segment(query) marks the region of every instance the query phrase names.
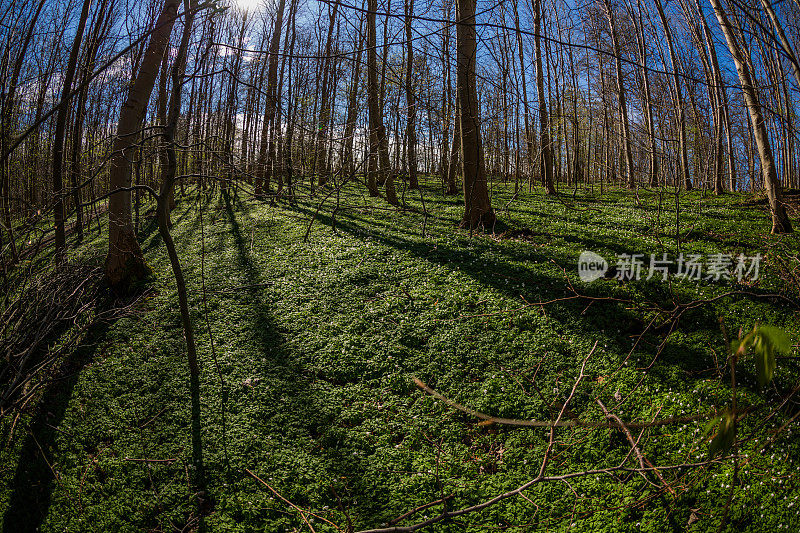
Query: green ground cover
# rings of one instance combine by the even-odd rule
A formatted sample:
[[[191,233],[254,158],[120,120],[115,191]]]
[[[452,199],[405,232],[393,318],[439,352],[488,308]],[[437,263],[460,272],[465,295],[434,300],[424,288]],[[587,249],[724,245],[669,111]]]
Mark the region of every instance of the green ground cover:
[[[553,198],[525,190],[512,200],[513,188],[495,186],[492,199],[505,236],[473,234],[456,227],[463,210],[459,198],[442,196],[431,179],[424,192],[427,220],[417,191],[406,191],[407,211],[391,211],[353,186],[340,192],[341,209],[332,215],[336,194],[319,210],[306,243],[302,241],[321,198],[274,205],[219,191],[184,196],[173,216],[173,233],[187,277],[202,369],[203,435],[209,492],[214,504],[204,521],[211,531],[308,531],[299,513],[244,471],[248,469],[293,503],[347,529],[377,527],[424,503],[451,495],[446,504],[428,508],[401,522],[407,524],[486,500],[537,476],[550,430],[487,425],[422,393],[412,382],[413,375],[461,404],[501,417],[554,420],[585,362],[585,374],[568,406],[567,419],[603,421],[597,398],[626,422],[706,413],[730,403],[731,391],[724,366],[727,350],[719,319],[731,334],[760,322],[780,326],[796,338],[800,328],[796,307],[764,294],[798,295],[784,271],[798,248],[797,236],[774,237],[764,207],[744,195],[673,194],[643,191],[577,192]],[[6,531],[177,531],[194,524],[195,505],[189,480],[189,384],[175,286],[161,239],[152,224],[141,229],[142,247],[158,278],[134,314],[90,331],[74,358],[77,367],[16,422],[2,420],[0,506]],[[669,490],[654,476],[620,472],[536,484],[519,496],[430,528],[441,532],[490,529],[576,531],[716,531],[732,480],[732,460],[722,458],[707,466],[663,471]],[[799,530],[800,448],[793,424],[762,452],[765,438],[797,412],[793,401],[764,419],[797,384],[798,366],[794,357],[783,357],[772,384],[759,388],[752,361],[739,366],[739,403],[753,412],[741,421],[741,461],[728,524],[731,531]],[[586,285],[577,278],[577,257],[585,249],[613,259],[615,253],[676,253],[675,205],[680,209],[680,247],[684,253],[764,254],[757,283],[602,279]],[[620,430],[559,427],[548,476],[618,465],[631,450]],[[708,448],[701,421],[645,429],[640,439],[643,454],[654,466],[706,461]],[[742,290],[687,310],[673,327],[652,310],[721,295]],[[72,260],[102,263],[104,237],[94,234],[73,253]],[[334,530],[318,518],[309,517],[316,531]]]

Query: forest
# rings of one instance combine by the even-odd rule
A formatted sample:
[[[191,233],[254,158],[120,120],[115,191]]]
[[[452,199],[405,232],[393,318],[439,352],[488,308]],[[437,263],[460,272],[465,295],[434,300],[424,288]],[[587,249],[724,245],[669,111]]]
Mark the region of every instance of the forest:
[[[727,532],[800,531],[800,240],[797,233],[800,192],[800,0],[0,0],[0,520],[3,532],[482,532],[486,531]]]

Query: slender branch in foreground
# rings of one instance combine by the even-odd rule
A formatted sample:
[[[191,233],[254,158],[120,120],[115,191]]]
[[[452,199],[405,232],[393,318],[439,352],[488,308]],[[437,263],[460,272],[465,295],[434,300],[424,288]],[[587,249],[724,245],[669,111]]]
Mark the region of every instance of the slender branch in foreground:
[[[542,427],[546,428],[557,427],[617,428],[617,424],[613,420],[597,421],[590,421],[577,419],[563,420],[537,420],[513,419],[489,415],[460,404],[436,391],[416,377],[412,377],[415,385],[433,397],[462,412],[483,420],[482,425],[497,424],[527,427]],[[717,415],[717,410],[708,413],[681,417],[672,417],[650,421],[641,421],[625,422],[624,425],[629,428],[645,428],[669,425],[709,419]]]
[[[447,519],[479,511],[488,507],[498,502],[520,494],[525,490],[537,483],[560,481],[581,477],[604,474],[611,475],[616,472],[648,472],[664,470],[702,467],[719,461],[704,461],[701,462],[650,468],[627,468],[621,465],[551,476],[539,476],[510,491],[503,493],[481,503],[471,506],[441,514],[419,523],[407,526],[397,526],[357,531],[357,533],[408,533],[416,531]]]
[[[606,417],[614,422],[625,435],[638,459],[641,468],[645,468],[645,463],[651,467],[655,466],[642,453],[637,440],[634,439],[630,431],[624,422],[615,414],[609,411],[603,403],[598,398],[596,401],[603,411]],[[674,496],[676,496],[675,490],[666,481],[657,469],[655,473],[662,485]]]
[[[310,515],[321,520],[334,527],[338,531],[342,531],[337,525],[323,517],[316,514],[310,511],[302,509],[284,497],[272,487],[251,471],[245,468],[245,472],[269,489],[269,490],[281,500],[297,511],[301,516],[303,520],[312,532],[316,532],[308,519],[307,519],[306,515]]]
[[[434,506],[444,503],[450,499],[454,498],[454,493],[444,497],[428,503],[419,506],[405,513],[389,522],[390,527],[391,526],[417,513]]]

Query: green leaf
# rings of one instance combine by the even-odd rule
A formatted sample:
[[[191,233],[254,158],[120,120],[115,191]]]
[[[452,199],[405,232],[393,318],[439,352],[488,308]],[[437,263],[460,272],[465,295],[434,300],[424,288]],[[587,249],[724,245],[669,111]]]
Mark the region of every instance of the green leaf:
[[[709,446],[709,459],[713,459],[717,455],[724,455],[730,450],[735,438],[735,430],[734,417],[732,413],[726,412],[721,418],[716,435],[713,437]]]
[[[768,341],[778,353],[789,353],[792,347],[790,335],[783,329],[772,326],[765,326],[763,325],[758,327],[756,334]]]
[[[789,335],[782,329],[771,326],[760,326],[756,329],[753,344],[758,379],[760,385],[763,386],[772,379],[776,366],[776,352],[781,353],[788,353],[791,349],[791,341]]]
[[[714,428],[718,425],[722,418],[722,415],[719,415],[712,418],[706,425],[702,433],[701,437],[703,439],[711,433]]]

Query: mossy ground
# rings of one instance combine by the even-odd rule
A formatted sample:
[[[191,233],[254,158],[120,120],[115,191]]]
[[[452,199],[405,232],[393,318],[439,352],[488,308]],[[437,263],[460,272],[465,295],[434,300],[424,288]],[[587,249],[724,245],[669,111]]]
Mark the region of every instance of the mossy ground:
[[[289,500],[343,527],[377,527],[424,503],[449,495],[448,509],[473,505],[536,476],[549,435],[546,429],[487,426],[421,393],[410,380],[413,375],[462,404],[502,417],[553,419],[594,343],[598,344],[569,410],[582,419],[603,420],[597,397],[624,420],[645,420],[707,412],[730,401],[730,388],[715,366],[725,364],[726,349],[719,318],[731,333],[760,322],[783,327],[796,337],[800,330],[796,309],[779,301],[744,295],[728,296],[685,313],[671,334],[667,327],[649,330],[631,353],[635,340],[652,317],[640,306],[710,298],[738,288],[757,294],[798,292],[779,276],[779,250],[798,250],[797,236],[770,237],[767,212],[738,195],[683,194],[677,204],[672,193],[570,191],[555,199],[524,190],[511,202],[513,189],[495,185],[492,199],[498,217],[510,230],[528,228],[519,239],[502,239],[457,229],[463,210],[460,198],[442,196],[434,180],[427,180],[424,197],[429,213],[423,234],[422,204],[416,190],[404,193],[410,210],[395,212],[355,187],[342,190],[334,227],[332,196],[316,217],[306,244],[302,240],[320,199],[270,205],[235,194],[196,194],[179,199],[173,232],[187,278],[202,370],[203,435],[209,490],[215,505],[205,520],[211,531],[291,531],[305,528],[300,515],[245,472],[248,468]],[[92,331],[78,355],[80,369],[39,408],[24,415],[0,455],[0,501],[6,532],[34,525],[45,531],[174,531],[185,527],[195,509],[189,483],[189,378],[174,282],[159,233],[152,224],[141,229],[142,246],[159,279],[137,313]],[[675,493],[660,488],[656,477],[598,475],[535,485],[520,496],[430,529],[449,532],[511,526],[511,530],[602,531],[715,531],[733,475],[730,460],[704,468],[664,472]],[[617,253],[675,253],[675,205],[679,205],[683,253],[764,253],[759,283],[745,287],[729,282],[597,281],[587,285],[577,279],[577,256],[586,249],[611,258]],[[747,443],[730,516],[731,531],[798,530],[799,448],[793,425],[764,453]],[[624,436],[614,429],[558,429],[549,475],[615,466],[630,452]],[[703,421],[645,430],[642,452],[656,466],[704,460]],[[780,359],[775,383],[762,390],[755,384],[752,362],[740,365],[740,403],[749,406],[776,402],[798,382],[795,358]],[[766,408],[743,420],[739,435],[766,435],[796,412],[792,401],[765,423]],[[95,234],[73,254],[73,260],[102,257],[104,238]],[[569,297],[568,281],[584,294],[636,302],[565,300],[541,306],[527,304]],[[413,515],[414,522],[442,511],[440,505]],[[315,518],[317,532],[332,529]],[[1,427],[8,440],[10,420]]]

